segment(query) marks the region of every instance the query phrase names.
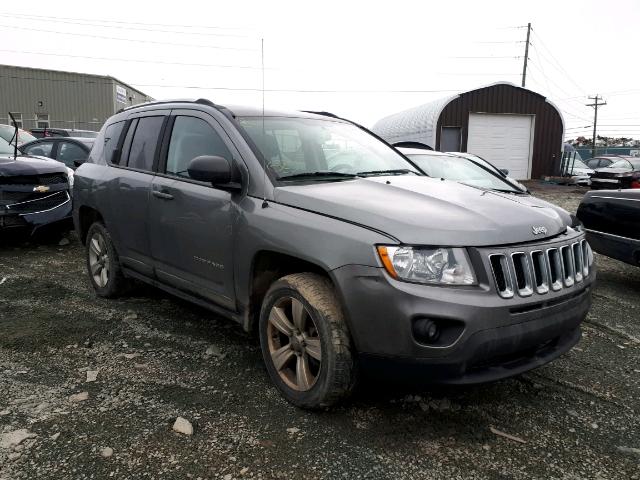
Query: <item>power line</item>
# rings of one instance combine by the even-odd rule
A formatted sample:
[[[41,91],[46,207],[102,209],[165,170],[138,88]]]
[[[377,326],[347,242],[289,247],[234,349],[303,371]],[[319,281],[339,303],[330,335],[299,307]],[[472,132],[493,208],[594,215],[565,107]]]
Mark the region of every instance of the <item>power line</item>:
[[[553,54],[551,51],[545,44],[541,37],[538,35],[536,31],[532,29],[532,31],[536,38],[540,43],[543,48],[549,53],[550,57],[554,60],[557,65],[556,69],[558,69],[581,91],[586,94],[586,91],[573,79],[562,65]],[[551,62],[549,63],[553,66]]]
[[[48,18],[56,20],[68,20],[92,22],[111,23],[127,25],[161,26],[162,27],[189,28],[209,29],[226,30],[249,30],[241,27],[227,27],[206,25],[178,24],[149,23],[111,20],[101,20],[80,18],[49,16],[40,16],[28,14],[11,14],[14,15],[20,15],[30,17],[35,17]]]
[[[0,52],[18,53],[22,54],[37,55],[73,58],[77,58],[95,60],[102,60],[122,62],[144,63],[164,65],[189,66],[196,66],[220,68],[241,69],[253,69],[258,70],[261,68],[256,66],[238,65],[211,64],[197,63],[174,62],[140,59],[132,59],[107,57],[76,55],[26,51],[4,49],[0,49]]]
[[[123,38],[108,36],[71,32],[65,32],[53,30],[38,29],[11,25],[2,25],[3,28],[17,29],[20,30],[33,31],[41,33],[49,33],[82,37],[104,39],[112,41],[119,41],[143,43],[151,44],[166,45],[176,47],[201,48],[241,51],[250,51],[254,52],[258,50],[250,48],[230,47],[211,45],[185,44],[178,43],[157,41],[152,40]]]
[[[266,89],[267,92],[294,93],[358,93],[369,94],[392,93],[444,93],[459,92],[464,89],[419,90],[363,90],[351,89],[353,90],[325,89]],[[153,84],[149,84],[138,82],[126,82],[132,86],[145,87],[172,88],[179,88],[205,90],[246,91],[262,91],[262,88],[247,88],[216,86],[171,85]],[[52,79],[14,75],[0,75],[0,78],[9,78],[13,79],[41,81],[71,83],[80,83],[95,84],[112,85],[112,80],[104,80],[100,81],[86,80]]]
[[[14,14],[0,13],[0,17],[4,17],[18,19],[43,22],[49,22],[53,20],[57,23],[71,24],[77,26],[93,26],[101,28],[108,28],[124,30],[132,30],[149,32],[166,33],[207,36],[220,37],[251,38],[256,38],[246,35],[219,33],[188,32],[172,30],[168,30],[152,28],[142,28],[129,25],[108,25],[97,23],[80,23],[90,21],[84,20],[61,17],[52,17],[33,15],[18,15]]]

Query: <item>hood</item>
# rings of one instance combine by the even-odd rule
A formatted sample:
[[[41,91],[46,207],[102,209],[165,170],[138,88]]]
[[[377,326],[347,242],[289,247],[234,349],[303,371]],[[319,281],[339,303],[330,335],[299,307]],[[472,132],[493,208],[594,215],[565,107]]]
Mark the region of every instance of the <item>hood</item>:
[[[586,175],[593,174],[594,172],[595,171],[589,168],[583,168],[575,167],[571,169],[570,174],[573,175]]]
[[[560,208],[529,195],[502,194],[460,184],[456,182],[425,177],[407,176],[374,177],[342,181],[276,187],[274,194],[276,202],[337,218],[383,232],[406,244],[456,246],[479,246],[500,245],[532,241],[561,234],[572,222],[569,214]],[[546,227],[547,234],[534,235],[532,227]]]
[[[623,168],[612,168],[604,167],[595,170],[595,173],[600,176],[610,174],[607,176],[622,174],[632,174],[632,170]]]
[[[55,173],[67,173],[67,168],[63,163],[50,159],[43,159],[27,156],[19,156],[14,160],[14,156],[0,156],[0,177],[4,176],[33,175]]]

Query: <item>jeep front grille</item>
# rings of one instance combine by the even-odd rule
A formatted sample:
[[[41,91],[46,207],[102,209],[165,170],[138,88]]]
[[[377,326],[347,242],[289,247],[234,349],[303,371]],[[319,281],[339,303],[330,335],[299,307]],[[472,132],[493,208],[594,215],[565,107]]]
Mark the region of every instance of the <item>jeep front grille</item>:
[[[535,294],[545,294],[550,291],[558,291],[564,288],[568,288],[583,281],[589,274],[589,262],[588,245],[585,239],[557,247],[543,248],[537,248],[530,250],[499,253],[493,253],[489,255],[489,261],[497,291],[502,298],[512,298],[516,293],[521,297],[527,297]]]

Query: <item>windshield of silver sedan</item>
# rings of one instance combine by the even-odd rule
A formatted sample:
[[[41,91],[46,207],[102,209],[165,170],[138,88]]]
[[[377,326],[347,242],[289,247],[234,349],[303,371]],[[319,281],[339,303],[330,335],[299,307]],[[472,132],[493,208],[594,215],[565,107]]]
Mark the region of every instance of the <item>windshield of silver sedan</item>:
[[[394,150],[373,136],[354,125],[343,122],[310,118],[268,117],[264,118],[264,128],[262,117],[239,117],[238,121],[259,149],[266,162],[268,170],[279,180],[289,181],[316,180],[335,181],[366,176],[420,174],[417,169]]]
[[[485,167],[472,160],[465,157],[452,155],[410,154],[407,156],[422,170],[431,177],[442,178],[459,182],[467,185],[490,190],[508,193],[521,194],[524,193],[502,177]]]

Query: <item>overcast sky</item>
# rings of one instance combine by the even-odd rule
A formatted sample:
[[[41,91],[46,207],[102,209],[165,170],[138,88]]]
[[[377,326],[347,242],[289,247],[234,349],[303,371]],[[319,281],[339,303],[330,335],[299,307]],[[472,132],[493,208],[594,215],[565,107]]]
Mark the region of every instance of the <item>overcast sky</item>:
[[[183,0],[169,4],[111,0],[70,0],[60,1],[7,2],[0,14],[0,63],[111,75],[158,99],[206,97],[221,104],[261,104],[260,38],[264,38],[266,105],[274,108],[327,110],[370,126],[383,116],[439,98],[499,81],[520,84],[527,22],[533,23],[527,87],[550,98],[564,113],[568,139],[575,133],[590,134],[594,109],[584,106],[588,95],[599,93],[608,101],[599,114],[602,134],[640,136],[639,88],[640,6],[639,0],[579,1],[459,1],[455,2],[363,1],[205,1]]]

